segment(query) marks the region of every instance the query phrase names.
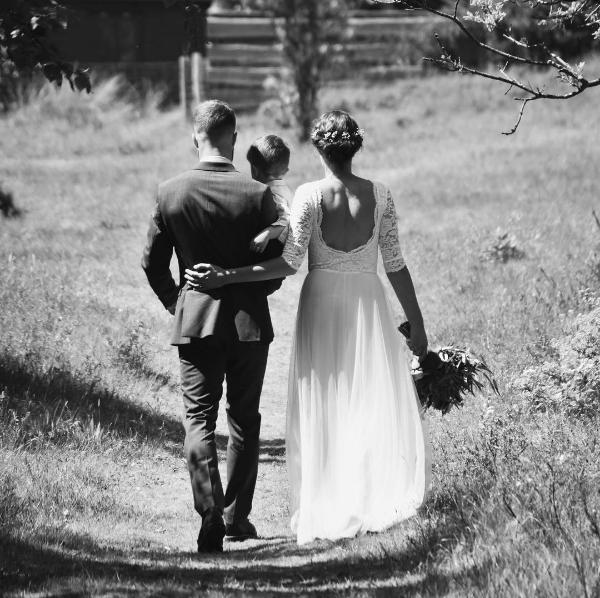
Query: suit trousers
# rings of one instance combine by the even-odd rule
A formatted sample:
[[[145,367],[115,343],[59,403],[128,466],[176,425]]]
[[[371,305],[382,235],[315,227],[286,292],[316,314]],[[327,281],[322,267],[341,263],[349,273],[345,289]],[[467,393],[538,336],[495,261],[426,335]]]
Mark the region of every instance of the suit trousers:
[[[192,340],[191,344],[179,346],[182,388],[184,401],[185,453],[191,480],[195,509],[202,516],[207,509],[216,507],[223,512],[226,524],[239,522],[247,518],[251,510],[258,469],[260,422],[259,404],[270,344],[257,342],[226,341],[213,336]],[[229,431],[229,438],[227,446],[227,486],[224,494],[219,472],[215,432],[220,400],[222,396],[224,380],[227,385],[227,401],[226,408]]]

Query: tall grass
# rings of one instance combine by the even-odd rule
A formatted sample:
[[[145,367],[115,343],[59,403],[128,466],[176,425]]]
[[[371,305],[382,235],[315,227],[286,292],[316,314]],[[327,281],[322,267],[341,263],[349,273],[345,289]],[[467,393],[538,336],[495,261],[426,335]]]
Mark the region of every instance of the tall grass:
[[[600,596],[598,393],[598,252],[600,232],[592,216],[600,191],[594,174],[600,154],[594,132],[600,122],[592,94],[566,104],[543,104],[531,111],[515,137],[498,135],[515,116],[512,101],[481,81],[433,78],[326,91],[323,109],[346,105],[367,131],[365,147],[357,159],[357,170],[390,185],[396,199],[405,253],[414,276],[432,343],[460,342],[485,355],[500,382],[502,397],[477,397],[446,417],[429,414],[435,473],[431,495],[419,516],[388,533],[296,549],[288,532],[283,447],[286,371],[294,313],[302,275],[289,279],[271,301],[278,336],[272,348],[263,399],[263,446],[254,517],[267,541],[246,552],[233,550],[217,560],[192,561],[189,553],[197,528],[182,458],[177,362],[168,345],[169,318],[150,292],[138,265],[156,182],[194,164],[188,127],[173,113],[160,113],[153,95],[141,102],[124,96],[118,81],[108,81],[89,97],[44,90],[19,111],[0,120],[0,173],[24,217],[0,221],[0,450],[0,555],[5,585],[16,592],[85,590],[90,593],[165,592],[191,594],[200,586],[216,595],[257,592],[429,596]],[[294,143],[291,135],[261,115],[243,117],[239,124],[239,155],[263,131],[279,133],[293,142],[291,186],[321,175],[312,149]],[[225,421],[219,421],[218,446],[224,448]]]

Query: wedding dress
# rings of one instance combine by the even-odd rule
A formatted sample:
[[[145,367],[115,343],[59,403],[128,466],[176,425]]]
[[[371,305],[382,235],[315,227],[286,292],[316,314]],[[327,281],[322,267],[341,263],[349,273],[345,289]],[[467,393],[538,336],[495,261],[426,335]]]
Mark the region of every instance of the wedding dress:
[[[414,514],[424,498],[428,475],[428,459],[424,429],[410,367],[411,354],[394,323],[383,285],[377,274],[378,247],[387,273],[405,267],[399,241],[396,213],[391,193],[381,184],[374,185],[376,203],[373,233],[368,242],[352,251],[335,250],[325,243],[321,232],[322,198],[318,183],[308,183],[298,189],[291,210],[290,231],[282,256],[290,266],[299,269],[308,248],[309,271],[301,291],[290,369],[286,440],[286,448],[291,494],[292,528],[301,544],[317,538],[336,539],[370,531],[381,531]]]

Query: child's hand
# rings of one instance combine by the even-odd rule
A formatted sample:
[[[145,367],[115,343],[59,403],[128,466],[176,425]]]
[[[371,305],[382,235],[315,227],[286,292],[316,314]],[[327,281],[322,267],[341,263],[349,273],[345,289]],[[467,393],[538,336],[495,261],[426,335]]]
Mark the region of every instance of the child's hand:
[[[263,253],[265,250],[270,240],[269,229],[265,229],[255,237],[252,241],[250,245],[250,249],[258,253]]]

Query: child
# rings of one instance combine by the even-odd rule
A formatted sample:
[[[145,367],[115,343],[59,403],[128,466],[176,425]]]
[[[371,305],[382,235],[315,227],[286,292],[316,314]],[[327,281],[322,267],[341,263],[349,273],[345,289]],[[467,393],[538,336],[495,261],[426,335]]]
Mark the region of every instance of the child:
[[[272,193],[277,209],[278,219],[254,238],[251,244],[251,249],[259,253],[263,253],[270,240],[276,239],[284,244],[287,236],[289,221],[289,207],[292,197],[291,191],[282,178],[288,171],[290,152],[289,148],[281,138],[275,135],[266,135],[256,140],[250,147],[247,153],[247,158],[251,167],[252,178],[268,185]]]

